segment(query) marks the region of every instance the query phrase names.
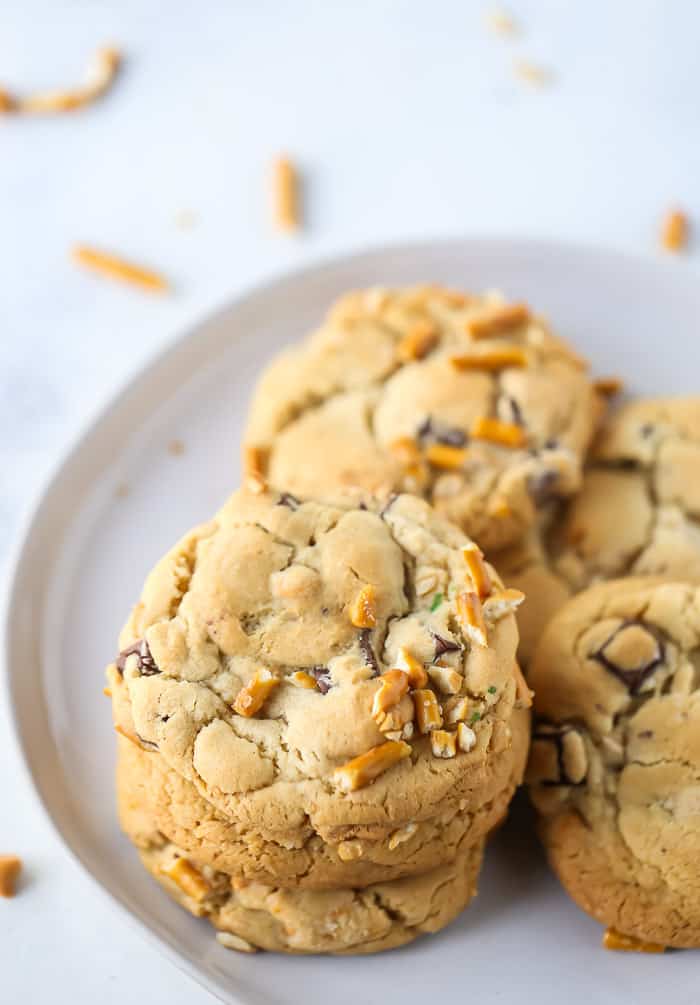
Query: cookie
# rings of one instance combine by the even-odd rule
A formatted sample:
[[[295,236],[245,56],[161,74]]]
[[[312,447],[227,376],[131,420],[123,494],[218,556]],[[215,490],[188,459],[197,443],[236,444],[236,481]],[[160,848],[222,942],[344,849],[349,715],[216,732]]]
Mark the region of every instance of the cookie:
[[[334,503],[351,489],[379,495],[402,490],[422,495],[487,549],[504,547],[521,537],[546,499],[568,496],[580,487],[580,465],[601,413],[602,399],[594,393],[584,362],[523,304],[506,304],[499,295],[467,296],[433,286],[398,290],[373,290],[347,295],[332,308],[321,327],[302,344],[280,355],[265,371],[254,394],[245,437],[245,456],[259,458],[270,482],[297,494],[321,497]]]
[[[507,584],[524,592],[527,598],[517,615],[520,632],[519,662],[527,668],[536,644],[548,620],[573,594],[596,582],[629,575],[664,575],[700,579],[700,398],[639,400],[622,406],[604,426],[593,448],[580,493],[555,512],[545,510],[539,523],[517,545],[489,555]]]
[[[674,947],[700,946],[700,881],[697,868],[700,837],[700,587],[658,578],[630,578],[597,585],[570,600],[548,625],[531,666],[537,716],[528,771],[532,798],[540,814],[541,832],[548,856],[563,885],[579,906],[606,925],[638,940]]]
[[[379,509],[329,506],[272,493],[242,492],[235,494],[213,521],[192,531],[155,567],[120,639],[121,654],[107,673],[118,729],[149,750],[157,750],[167,766],[192,784],[220,816],[283,846],[304,843],[314,833],[328,843],[387,839],[402,827],[447,813],[473,813],[478,809],[499,761],[505,759],[504,785],[511,784],[511,722],[515,705],[528,703],[529,693],[515,662],[517,635],[513,610],[521,598],[501,588],[500,580],[465,536],[416,497],[399,496]]]
[[[628,575],[658,575],[700,577],[700,398],[636,400],[622,407],[602,431],[596,443],[580,495],[571,501],[546,542],[552,568],[573,591],[599,580]]]
[[[481,804],[467,813],[454,809],[428,820],[412,821],[382,839],[356,837],[330,844],[311,831],[305,840],[278,844],[223,817],[200,795],[194,785],[167,767],[159,753],[143,750],[126,739],[120,737],[117,777],[119,812],[123,830],[130,835],[146,834],[155,826],[162,835],[200,863],[251,882],[310,889],[365,886],[418,874],[454,860],[468,846],[482,839],[504,818],[515,789],[522,781],[530,735],[529,711],[517,710],[512,719],[512,749],[497,762],[501,771],[483,785]],[[505,778],[501,772],[511,768]]]
[[[218,939],[225,946],[244,952],[253,952],[258,949],[296,954],[368,954],[401,946],[424,934],[437,932],[453,921],[475,896],[483,851],[483,841],[468,848],[451,864],[441,866],[417,877],[372,885],[361,889],[342,889],[322,891],[288,890],[258,883],[246,884],[207,867],[197,866],[175,845],[165,842],[154,833],[152,841],[139,851],[144,866],[179,904],[195,916],[207,918],[219,931]]]

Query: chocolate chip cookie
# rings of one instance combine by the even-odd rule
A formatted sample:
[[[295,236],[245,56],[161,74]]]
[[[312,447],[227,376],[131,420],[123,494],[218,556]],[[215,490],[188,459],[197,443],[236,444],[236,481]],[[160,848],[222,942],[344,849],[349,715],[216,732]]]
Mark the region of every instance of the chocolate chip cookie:
[[[700,947],[700,881],[697,868],[700,839],[700,587],[677,581],[629,578],[595,586],[569,601],[548,625],[531,666],[537,716],[528,771],[532,798],[540,814],[541,833],[551,862],[565,888],[583,909],[605,924],[642,942],[679,947]]]
[[[139,831],[140,855],[145,867],[178,903],[197,917],[205,917],[219,930],[218,939],[227,948],[249,953],[260,949],[297,954],[329,953],[334,955],[367,954],[398,947],[426,933],[436,933],[452,921],[475,896],[484,842],[469,847],[455,861],[413,878],[373,884],[362,889],[340,889],[321,891],[288,890],[258,883],[248,883],[194,862],[187,854],[154,831],[148,836]]]
[[[212,522],[192,531],[155,567],[120,639],[120,655],[107,672],[117,729],[147,751],[157,751],[167,768],[191,784],[224,821],[282,847],[303,847],[313,835],[336,847],[355,841],[390,841],[402,828],[448,814],[474,815],[488,802],[513,783],[512,723],[517,704],[527,704],[529,695],[515,662],[517,635],[513,611],[522,597],[503,588],[498,577],[469,539],[416,497],[398,496],[377,507],[338,507],[300,501],[288,493],[237,492]]]
[[[600,416],[602,401],[591,386],[585,363],[523,304],[509,304],[496,294],[472,297],[432,286],[397,290],[371,290],[345,296],[332,308],[322,325],[307,341],[279,356],[266,370],[254,395],[245,438],[244,457],[274,485],[334,502],[350,489],[381,495],[402,490],[422,495],[487,549],[503,547],[520,538],[546,500],[570,495],[579,489],[581,462]]]
[[[511,719],[512,749],[503,751],[491,775],[480,780],[481,803],[469,811],[453,808],[430,819],[409,822],[382,839],[367,837],[359,827],[356,836],[337,843],[327,842],[311,830],[303,842],[296,834],[283,845],[224,817],[202,797],[193,784],[168,767],[158,752],[145,751],[125,738],[120,738],[117,778],[119,813],[123,830],[132,836],[155,827],[163,836],[205,865],[249,881],[292,888],[321,889],[364,886],[418,874],[454,860],[464,849],[480,840],[504,818],[516,787],[522,782],[529,743],[530,727],[529,711],[519,709]]]

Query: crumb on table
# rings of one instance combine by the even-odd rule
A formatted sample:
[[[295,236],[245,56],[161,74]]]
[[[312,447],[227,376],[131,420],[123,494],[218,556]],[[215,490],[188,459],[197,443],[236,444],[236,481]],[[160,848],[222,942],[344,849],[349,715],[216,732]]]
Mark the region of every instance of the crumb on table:
[[[180,439],[172,439],[168,444],[167,448],[169,453],[174,456],[181,456],[185,451],[185,446],[184,442]]]
[[[683,250],[687,247],[689,235],[689,223],[687,215],[679,209],[675,209],[668,212],[664,218],[662,225],[661,238],[662,245],[667,251],[678,252]]]
[[[20,858],[14,855],[6,855],[0,855],[0,896],[7,898],[13,897],[15,893],[16,882],[20,874],[22,867],[22,862]]]

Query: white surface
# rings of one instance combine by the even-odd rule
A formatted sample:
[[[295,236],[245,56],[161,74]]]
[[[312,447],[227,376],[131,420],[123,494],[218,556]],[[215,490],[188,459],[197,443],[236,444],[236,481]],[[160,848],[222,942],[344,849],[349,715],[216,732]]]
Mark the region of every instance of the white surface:
[[[152,0],[11,0],[0,8],[1,83],[28,88],[76,79],[94,46],[110,39],[122,44],[130,60],[122,80],[105,102],[86,113],[56,120],[0,121],[0,458],[0,566],[17,533],[20,516],[64,445],[100,403],[174,332],[256,278],[337,249],[405,236],[499,232],[554,235],[653,250],[659,215],[676,201],[700,218],[700,145],[697,140],[699,6],[691,0],[563,3],[558,0],[515,0],[506,6],[517,15],[524,31],[512,42],[487,33],[481,17],[488,3],[472,2],[241,3],[202,1],[196,5]],[[27,858],[29,879],[20,899],[0,906],[0,960],[7,999],[115,1002],[136,993],[153,1005],[210,1000],[109,915],[40,817],[12,748],[3,746],[0,757],[3,792],[0,843]],[[164,269],[177,285],[174,295],[161,301],[89,277],[70,265],[66,251],[75,239],[112,247]],[[291,151],[309,172],[310,230],[295,242],[272,235],[265,217],[265,168],[279,147]],[[513,78],[512,61],[517,54],[553,69],[553,87],[534,92]],[[195,211],[199,224],[187,232],[174,221],[183,208]]]
[[[565,993],[574,1004],[616,1005],[622,993],[637,1005],[655,1005],[672,972],[675,1001],[682,1005],[696,1001],[696,953],[650,958],[605,953],[599,948],[600,928],[575,908],[545,867],[530,828],[511,825],[490,850],[477,904],[446,932],[407,951],[366,960],[290,959],[275,954],[241,958],[216,945],[210,927],[189,917],[144,876],[139,860],[117,830],[111,781],[114,747],[110,710],[100,692],[99,670],[112,658],[119,626],[151,565],[186,528],[206,518],[229,489],[234,473],[220,461],[240,435],[251,377],[266,358],[314,321],[324,304],[344,290],[368,285],[378,277],[387,284],[413,283],[428,275],[445,284],[481,288],[496,273],[516,298],[528,294],[592,360],[597,372],[627,372],[634,392],[692,391],[700,355],[695,340],[695,320],[700,313],[700,289],[690,270],[610,253],[580,251],[562,244],[483,240],[416,245],[348,259],[277,282],[247,297],[181,341],[138,377],[85,435],[55,477],[33,521],[10,599],[7,664],[17,725],[36,785],[52,818],[78,859],[129,913],[119,919],[107,914],[104,902],[82,907],[118,943],[136,916],[180,964],[228,1002],[325,1005],[331,985],[335,1005],[354,1005],[359,1001],[421,1005],[437,993],[452,993],[469,973],[469,995],[486,1002],[495,989],[505,1002],[536,997],[542,1005],[556,1005]],[[186,436],[187,454],[175,458],[163,447],[174,434]],[[657,332],[665,330],[665,352],[658,351]],[[114,494],[123,483],[130,487],[126,499]],[[579,971],[575,992],[569,988],[572,970]],[[147,959],[146,974],[156,973],[155,959]]]

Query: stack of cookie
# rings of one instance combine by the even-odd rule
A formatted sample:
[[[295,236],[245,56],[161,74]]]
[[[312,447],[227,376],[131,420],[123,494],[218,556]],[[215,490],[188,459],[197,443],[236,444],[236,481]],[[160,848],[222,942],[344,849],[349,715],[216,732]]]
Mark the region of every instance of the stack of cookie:
[[[527,756],[529,691],[516,664],[515,610],[521,600],[519,660],[529,671],[539,713],[529,774],[549,853],[566,886],[586,909],[625,932],[610,939],[690,944],[698,927],[685,894],[689,871],[661,861],[645,842],[663,820],[644,830],[651,805],[685,820],[696,813],[684,773],[662,770],[654,758],[682,758],[667,733],[674,716],[687,718],[697,684],[696,594],[683,580],[700,571],[700,411],[698,402],[638,402],[605,419],[615,381],[592,382],[585,361],[524,304],[508,304],[499,295],[470,296],[437,287],[350,293],[334,305],[316,333],[272,361],[255,390],[244,440],[245,487],[210,523],[192,532],[156,567],[123,634],[119,659],[107,670],[120,739],[119,782],[121,820],[148,868],[188,910],[209,917],[228,946],[303,952],[369,952],[399,944],[445,925],[473,896],[486,834],[505,813]],[[655,583],[629,579],[586,589],[602,579],[664,575]],[[660,770],[637,780],[640,755]],[[700,762],[684,732],[683,764]],[[664,927],[654,904],[665,904],[674,920]]]
[[[417,497],[402,495],[383,501],[331,506],[256,486],[236,493],[212,521],[190,532],[154,569],[120,639],[121,653],[107,671],[119,741],[118,787],[121,825],[140,850],[145,866],[187,910],[211,920],[223,945],[248,952],[258,948],[295,952],[361,953],[389,948],[445,926],[474,896],[486,835],[503,817],[524,770],[529,740],[529,694],[516,664],[518,592],[507,590],[472,541]]]

